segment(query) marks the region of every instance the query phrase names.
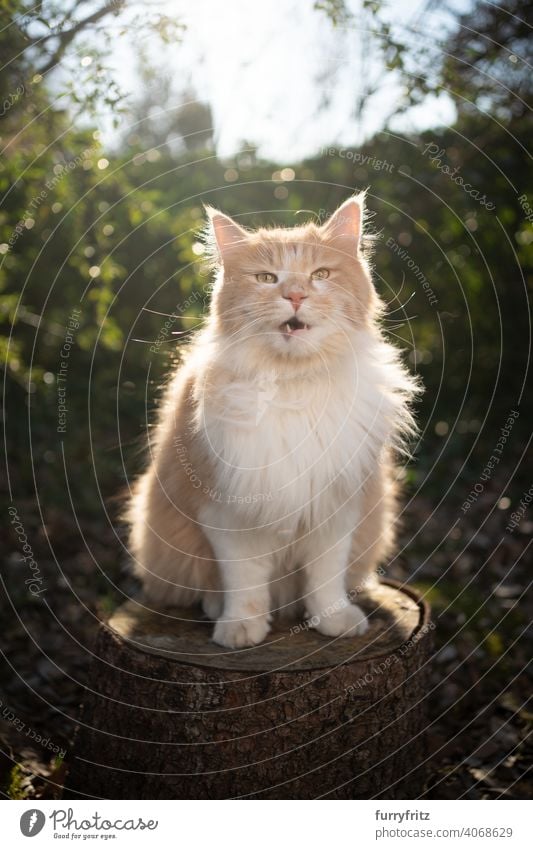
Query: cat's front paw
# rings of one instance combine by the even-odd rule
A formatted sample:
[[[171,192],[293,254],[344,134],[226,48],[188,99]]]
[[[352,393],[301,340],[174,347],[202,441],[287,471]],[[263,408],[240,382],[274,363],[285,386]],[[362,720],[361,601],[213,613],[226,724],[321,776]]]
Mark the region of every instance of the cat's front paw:
[[[363,635],[368,629],[368,621],[361,608],[354,604],[348,603],[347,605],[338,610],[326,615],[317,615],[311,618],[310,625],[323,635],[331,637]]]
[[[213,641],[218,644],[224,647],[233,649],[256,645],[262,642],[266,637],[270,629],[269,621],[269,617],[265,615],[244,619],[226,619],[222,618],[217,621],[213,634]]]

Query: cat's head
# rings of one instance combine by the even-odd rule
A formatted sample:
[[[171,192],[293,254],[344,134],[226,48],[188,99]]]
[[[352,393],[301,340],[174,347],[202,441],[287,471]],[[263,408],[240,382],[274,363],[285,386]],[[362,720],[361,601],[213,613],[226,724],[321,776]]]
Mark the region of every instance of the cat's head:
[[[341,352],[353,345],[353,330],[370,326],[379,312],[380,302],[375,292],[362,246],[362,232],[364,195],[349,198],[324,224],[307,223],[299,227],[250,230],[244,228],[227,216],[211,207],[207,209],[209,220],[207,242],[217,269],[211,311],[216,330],[224,336],[231,348],[256,357],[296,360],[322,358],[332,352]]]

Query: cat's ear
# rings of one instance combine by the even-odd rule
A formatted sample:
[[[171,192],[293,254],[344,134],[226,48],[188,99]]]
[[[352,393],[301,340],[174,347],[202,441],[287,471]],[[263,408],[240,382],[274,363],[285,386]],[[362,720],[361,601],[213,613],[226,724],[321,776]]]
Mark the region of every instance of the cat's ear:
[[[363,222],[365,193],[360,193],[344,202],[331,216],[321,228],[325,236],[329,239],[342,239],[346,242],[351,241],[354,247],[357,248],[361,239]]]
[[[248,233],[236,223],[233,219],[226,215],[211,207],[206,206],[206,211],[209,221],[211,240],[216,247],[220,259],[223,260],[226,254],[234,248],[245,243]]]

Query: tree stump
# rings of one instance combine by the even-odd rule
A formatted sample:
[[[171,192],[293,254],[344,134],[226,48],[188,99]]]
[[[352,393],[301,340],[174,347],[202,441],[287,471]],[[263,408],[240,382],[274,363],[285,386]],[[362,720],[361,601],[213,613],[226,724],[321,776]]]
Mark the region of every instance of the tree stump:
[[[415,799],[424,788],[425,708],[432,629],[428,606],[409,588],[384,582],[357,599],[369,617],[370,627],[363,637],[330,639],[302,625],[280,627],[259,647],[228,651],[210,642],[212,624],[202,620],[195,609],[152,614],[136,601],[127,602],[100,628],[64,798],[87,797],[122,799],[191,799],[250,798],[273,799],[358,798]]]

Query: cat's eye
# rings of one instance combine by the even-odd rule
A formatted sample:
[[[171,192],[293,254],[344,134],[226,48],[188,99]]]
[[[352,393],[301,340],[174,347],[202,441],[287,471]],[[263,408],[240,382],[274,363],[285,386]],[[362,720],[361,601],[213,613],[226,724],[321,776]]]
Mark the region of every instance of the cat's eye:
[[[325,268],[319,268],[312,273],[312,278],[321,279],[327,279],[329,276],[329,270]]]
[[[256,274],[256,278],[258,282],[265,283],[276,283],[278,278],[275,274],[268,272],[264,272]]]

